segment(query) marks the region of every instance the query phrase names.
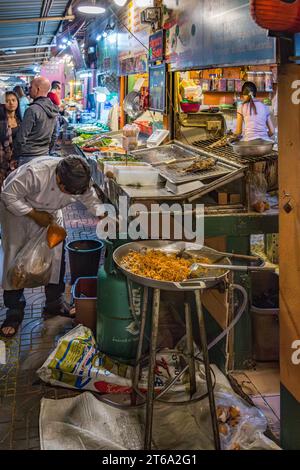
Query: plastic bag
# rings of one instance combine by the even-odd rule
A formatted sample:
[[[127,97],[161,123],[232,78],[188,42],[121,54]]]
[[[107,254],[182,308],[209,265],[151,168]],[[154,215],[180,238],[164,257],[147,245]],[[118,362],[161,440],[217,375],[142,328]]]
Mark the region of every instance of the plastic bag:
[[[260,172],[255,172],[251,175],[250,184],[250,202],[253,209],[257,212],[263,212],[269,209],[270,207],[267,201],[267,191],[268,185],[264,173]]]
[[[52,266],[53,254],[47,243],[47,229],[42,229],[37,235],[36,237],[30,239],[18,253],[8,272],[8,278],[13,289],[33,288],[43,286],[48,284],[50,279]]]
[[[279,450],[280,448],[272,441],[267,438],[264,433],[267,429],[267,419],[259,409],[254,406],[249,406],[246,402],[236,395],[232,393],[220,392],[215,392],[215,398],[219,429],[222,448],[228,450],[259,450],[266,449]]]
[[[47,239],[48,245],[51,249],[60,244],[66,238],[67,234],[66,230],[61,226],[57,224],[52,224],[48,227],[47,232]]]

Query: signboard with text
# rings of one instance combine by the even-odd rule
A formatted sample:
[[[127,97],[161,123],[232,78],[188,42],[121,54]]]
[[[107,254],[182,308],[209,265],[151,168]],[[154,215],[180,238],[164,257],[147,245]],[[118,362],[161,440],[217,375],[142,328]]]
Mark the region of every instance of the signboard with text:
[[[160,30],[149,36],[149,60],[150,62],[161,61],[164,59],[164,31]]]

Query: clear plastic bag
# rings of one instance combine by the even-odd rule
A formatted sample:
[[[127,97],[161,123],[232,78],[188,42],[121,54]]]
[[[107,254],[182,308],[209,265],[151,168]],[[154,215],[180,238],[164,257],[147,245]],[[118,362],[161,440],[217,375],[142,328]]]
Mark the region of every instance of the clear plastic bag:
[[[268,185],[264,173],[260,172],[255,172],[251,175],[250,182],[250,202],[253,209],[257,212],[263,212],[269,209],[269,206],[267,200],[267,191]]]
[[[220,391],[215,393],[216,406],[221,443],[223,449],[228,450],[278,450],[280,449],[274,442],[267,438],[264,434],[267,429],[268,422],[265,416],[259,409],[254,406],[249,406],[246,402],[236,395],[232,393],[222,392]]]
[[[50,279],[53,259],[53,252],[49,247],[47,241],[47,230],[43,228],[35,237],[31,238],[17,254],[15,259],[8,271],[8,278],[13,289],[31,288],[43,286],[48,284]]]

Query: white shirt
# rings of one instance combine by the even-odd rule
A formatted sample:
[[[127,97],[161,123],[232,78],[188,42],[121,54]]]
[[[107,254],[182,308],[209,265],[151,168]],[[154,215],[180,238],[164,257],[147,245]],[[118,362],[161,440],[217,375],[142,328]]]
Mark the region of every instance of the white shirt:
[[[254,110],[250,113],[250,103],[245,103],[238,107],[237,112],[242,115],[244,124],[243,141],[249,141],[257,139],[262,139],[268,141],[272,140],[268,134],[267,120],[270,114],[269,110],[263,103],[258,100],[254,99],[254,103],[256,107],[257,113],[255,115]]]
[[[105,210],[94,189],[90,188],[83,195],[72,195],[64,193],[59,189],[56,180],[56,167],[61,158],[51,157],[39,157],[20,167],[9,175],[3,183],[1,198],[8,211],[17,216],[23,216],[29,213],[33,209],[42,210],[51,213],[63,208],[72,203],[78,201],[82,202],[93,215],[97,216],[105,214]]]

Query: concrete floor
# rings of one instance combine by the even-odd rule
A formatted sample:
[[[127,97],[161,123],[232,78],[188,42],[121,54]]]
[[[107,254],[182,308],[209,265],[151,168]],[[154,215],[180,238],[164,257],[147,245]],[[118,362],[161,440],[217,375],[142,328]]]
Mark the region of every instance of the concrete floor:
[[[25,290],[27,302],[25,318],[21,328],[15,338],[6,341],[6,365],[0,365],[0,450],[35,449],[40,449],[39,436],[39,419],[40,401],[42,397],[57,399],[64,398],[76,395],[76,392],[49,386],[41,382],[36,375],[36,371],[43,363],[53,349],[58,339],[67,331],[72,328],[72,320],[62,317],[58,317],[44,321],[41,317],[44,300],[43,288]],[[79,239],[93,239],[97,237],[95,231],[97,221],[89,214],[81,204],[68,206],[64,213],[65,224],[68,232],[68,241]],[[0,292],[0,323],[5,317],[5,310],[3,304],[2,292]],[[70,292],[70,285],[65,291]],[[70,278],[67,274],[67,283]]]

